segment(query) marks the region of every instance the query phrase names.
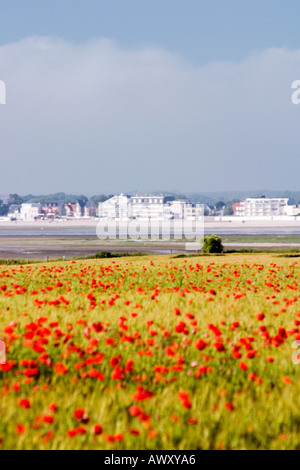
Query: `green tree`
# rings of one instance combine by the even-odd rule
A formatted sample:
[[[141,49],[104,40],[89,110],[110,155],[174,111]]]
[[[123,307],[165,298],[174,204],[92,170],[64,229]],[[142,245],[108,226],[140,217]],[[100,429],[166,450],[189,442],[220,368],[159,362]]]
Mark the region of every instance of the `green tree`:
[[[222,240],[219,236],[215,235],[208,235],[210,236],[205,236],[204,239],[203,252],[208,254],[211,253],[222,253],[224,250],[223,243],[222,245]]]
[[[95,195],[89,199],[96,205],[97,207],[100,202],[105,202],[109,197],[103,194],[99,194],[101,195]]]
[[[176,200],[188,200],[188,197],[186,195],[182,194],[178,194],[177,196],[176,194]]]
[[[21,205],[24,201],[22,197],[17,194],[10,194],[8,200],[8,204],[9,206],[14,205]]]
[[[3,200],[0,200],[0,215],[1,217],[6,216],[7,216],[9,208],[9,206],[8,205],[3,203]]]
[[[216,202],[215,206],[217,210],[218,210],[222,209],[225,205],[226,204],[222,201],[217,201],[219,202]]]
[[[86,196],[82,195],[80,195],[78,199],[78,202],[83,209],[88,201],[88,198]]]
[[[224,216],[230,216],[234,214],[234,212],[232,206],[227,206],[224,211]]]

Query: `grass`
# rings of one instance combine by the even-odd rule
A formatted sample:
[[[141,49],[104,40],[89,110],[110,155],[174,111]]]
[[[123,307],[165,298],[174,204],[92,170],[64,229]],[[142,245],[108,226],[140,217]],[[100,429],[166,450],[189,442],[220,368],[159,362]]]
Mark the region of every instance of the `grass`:
[[[35,260],[16,259],[0,259],[0,265],[20,265],[33,264],[38,262]]]
[[[116,258],[120,258],[129,256],[132,256],[132,254],[130,255],[129,252],[122,253],[118,253],[114,252],[114,253],[106,251],[103,251],[81,259],[99,259]],[[141,252],[135,252],[133,257],[137,257],[149,255],[149,254]]]
[[[103,259],[120,258],[125,257],[134,256],[128,252],[124,253],[110,252],[106,251],[102,251],[93,255],[82,257],[71,257],[68,261],[77,260],[86,260]],[[0,265],[5,265],[9,266],[16,265],[27,265],[41,263],[46,262],[42,260],[16,259],[0,259]],[[135,257],[146,256],[150,253],[135,252],[134,255]],[[63,262],[66,260],[62,258],[56,259],[50,262]]]
[[[222,235],[222,239],[223,243],[280,243],[284,244],[293,243],[300,243],[300,235],[278,235],[274,234],[266,235],[250,235],[246,234],[244,235]]]
[[[257,248],[241,248],[237,249],[225,249],[224,252],[226,254],[242,253],[247,254],[262,254],[266,253],[275,254],[280,254],[278,253],[289,255],[296,255],[300,253],[300,250],[291,248],[285,248],[287,249],[279,248],[265,248],[261,249]]]
[[[300,447],[300,366],[292,362],[293,343],[299,336],[300,311],[298,296],[300,271],[298,259],[280,258],[274,254],[247,254],[235,253],[222,256],[145,256],[14,265],[0,267],[0,330],[7,349],[7,365],[0,367],[0,449],[169,449],[296,449]]]

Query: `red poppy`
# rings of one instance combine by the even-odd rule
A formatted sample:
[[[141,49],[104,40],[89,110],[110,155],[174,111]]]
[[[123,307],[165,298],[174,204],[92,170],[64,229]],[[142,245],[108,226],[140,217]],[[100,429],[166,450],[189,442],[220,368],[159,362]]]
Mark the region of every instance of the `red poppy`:
[[[68,373],[68,369],[61,363],[57,363],[54,368],[55,373],[57,373],[59,375],[64,375]]]
[[[18,406],[21,407],[26,408],[24,409],[29,409],[30,407],[30,401],[27,399],[23,399],[19,400]]]
[[[225,405],[226,409],[228,409],[230,411],[234,411],[235,408],[233,404],[229,402],[228,401]]]
[[[96,424],[94,427],[94,434],[97,435],[101,435],[103,431],[102,427],[100,425]]]

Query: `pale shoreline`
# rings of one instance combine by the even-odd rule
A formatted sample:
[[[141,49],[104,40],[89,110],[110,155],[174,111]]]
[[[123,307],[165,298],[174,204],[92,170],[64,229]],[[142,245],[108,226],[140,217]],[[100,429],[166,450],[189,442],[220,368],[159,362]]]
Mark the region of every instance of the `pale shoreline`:
[[[204,217],[204,224],[205,228],[210,230],[213,229],[220,230],[222,229],[231,231],[235,229],[244,231],[256,229],[268,230],[275,229],[279,230],[300,229],[300,218],[288,220],[253,220],[235,219],[219,221],[221,220],[216,220],[212,217]],[[93,220],[79,219],[72,220],[61,219],[63,220],[43,221],[45,220],[33,221],[12,221],[0,220],[0,230],[11,230],[15,228],[24,230],[41,229],[53,230],[62,229],[70,230],[79,229],[96,228],[99,221],[98,219]]]

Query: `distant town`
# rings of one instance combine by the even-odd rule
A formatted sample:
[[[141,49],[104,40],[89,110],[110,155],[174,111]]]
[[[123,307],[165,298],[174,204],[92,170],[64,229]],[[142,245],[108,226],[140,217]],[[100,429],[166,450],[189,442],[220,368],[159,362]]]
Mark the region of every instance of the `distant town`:
[[[27,221],[50,220],[83,220],[104,219],[111,220],[116,219],[121,220],[154,218],[159,220],[174,219],[187,219],[192,220],[201,216],[212,217],[220,221],[233,219],[256,220],[290,220],[300,218],[300,204],[295,202],[293,198],[285,197],[267,197],[263,195],[259,197],[247,197],[241,200],[234,199],[226,202],[220,200],[213,203],[200,201],[196,202],[183,195],[153,194],[141,194],[129,195],[125,194],[104,196],[106,195],[94,196],[89,199],[85,196],[67,196],[63,193],[57,193],[51,201],[51,196],[43,196],[39,198],[22,197],[17,194],[12,194],[0,200],[0,221]]]

